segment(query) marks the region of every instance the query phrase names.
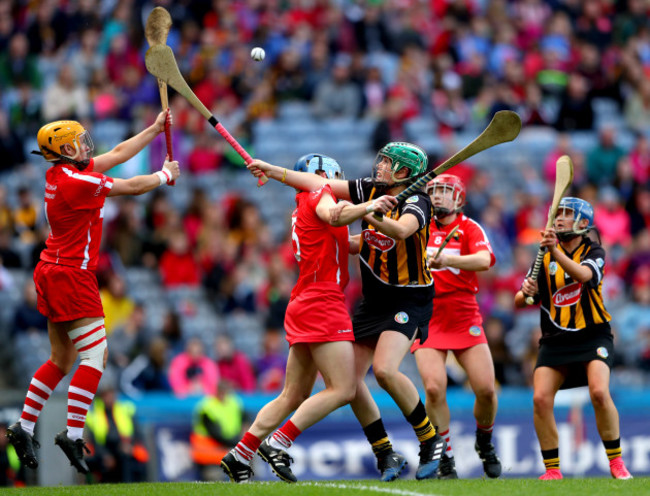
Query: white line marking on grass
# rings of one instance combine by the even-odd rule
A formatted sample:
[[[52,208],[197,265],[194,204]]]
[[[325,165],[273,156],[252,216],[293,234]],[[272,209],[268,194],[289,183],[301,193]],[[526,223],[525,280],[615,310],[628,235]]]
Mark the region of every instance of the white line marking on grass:
[[[319,487],[327,487],[339,489],[356,490],[370,491],[402,496],[440,496],[433,493],[422,493],[404,490],[373,486],[364,486],[350,485],[339,483],[325,483],[310,482],[299,484],[304,485]]]

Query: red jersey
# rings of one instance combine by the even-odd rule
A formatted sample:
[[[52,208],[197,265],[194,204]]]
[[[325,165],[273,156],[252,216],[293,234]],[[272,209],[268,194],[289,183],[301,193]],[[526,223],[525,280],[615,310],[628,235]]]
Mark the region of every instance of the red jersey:
[[[96,269],[102,232],[104,201],[113,186],[113,179],[100,173],[93,172],[94,161],[91,159],[89,166],[81,172],[68,164],[56,164],[47,171],[44,204],[44,211],[51,230],[44,249],[39,258],[45,262],[91,270]]]
[[[433,255],[435,254],[447,235],[458,224],[459,229],[443,250],[446,254],[459,255],[470,255],[486,249],[489,251],[491,260],[490,266],[494,266],[495,258],[490,243],[484,230],[478,223],[463,214],[459,214],[455,220],[448,225],[441,225],[436,222],[431,223],[430,237],[427,247],[427,253]],[[478,293],[478,281],[476,272],[447,267],[443,269],[432,270],[435,283],[435,294],[436,298],[455,292],[461,292],[474,294]]]
[[[292,242],[294,253],[299,266],[299,277],[291,295],[291,300],[299,295],[307,285],[317,282],[335,282],[343,291],[349,280],[348,265],[349,243],[349,231],[347,226],[335,227],[321,220],[316,213],[316,208],[323,194],[330,194],[336,200],[330,186],[326,186],[314,192],[301,192],[296,195],[297,206],[292,215]]]

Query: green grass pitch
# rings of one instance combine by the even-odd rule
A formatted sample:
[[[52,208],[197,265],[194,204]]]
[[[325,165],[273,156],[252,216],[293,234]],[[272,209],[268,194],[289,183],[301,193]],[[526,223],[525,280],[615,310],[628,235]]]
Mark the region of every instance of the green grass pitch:
[[[575,496],[603,494],[610,495],[633,496],[650,495],[650,478],[637,478],[626,481],[619,481],[606,478],[586,478],[584,479],[566,479],[559,481],[539,481],[535,479],[432,481],[399,480],[392,483],[383,484],[373,480],[303,482],[291,485],[281,482],[255,482],[247,484],[236,484],[223,482],[205,483],[155,483],[98,485],[65,487],[32,487],[17,489],[0,489],[0,494],[10,496],[117,496],[144,495],[167,496],[311,496],[349,495],[438,496],[463,496],[467,495],[494,496],[547,496],[566,495]]]

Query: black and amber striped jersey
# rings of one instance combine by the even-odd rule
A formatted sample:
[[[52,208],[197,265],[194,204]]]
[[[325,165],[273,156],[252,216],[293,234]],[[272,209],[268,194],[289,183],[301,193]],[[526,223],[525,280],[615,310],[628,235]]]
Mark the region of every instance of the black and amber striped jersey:
[[[541,303],[541,320],[542,338],[540,342],[570,332],[582,331],[596,326],[609,328],[610,315],[605,308],[602,293],[602,285],[605,263],[605,250],[597,243],[585,237],[582,242],[573,253],[564,252],[567,256],[577,263],[589,267],[592,272],[592,278],[586,283],[575,282],[571,277],[553,257],[549,251],[544,255],[543,264],[537,281],[540,292],[535,297],[536,301]]]
[[[428,303],[433,296],[433,279],[426,263],[429,228],[433,213],[431,201],[426,192],[418,191],[398,204],[396,208],[386,215],[395,221],[405,214],[413,214],[418,220],[419,228],[413,235],[404,240],[394,239],[378,231],[373,225],[363,221],[360,245],[360,262],[364,297],[369,303],[402,300],[407,300],[414,303]],[[349,181],[350,196],[353,203],[357,204],[373,199],[376,195],[371,178]]]

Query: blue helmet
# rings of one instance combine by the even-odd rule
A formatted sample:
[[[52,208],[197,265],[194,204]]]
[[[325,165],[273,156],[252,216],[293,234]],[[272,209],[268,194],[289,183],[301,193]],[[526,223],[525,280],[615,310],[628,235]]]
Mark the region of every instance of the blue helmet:
[[[594,211],[592,205],[583,199],[572,197],[563,197],[558,206],[558,211],[561,209],[568,209],[573,211],[574,222],[571,231],[557,232],[559,240],[568,240],[578,235],[585,234],[594,227]],[[582,219],[588,219],[588,225],[583,228],[579,228],[579,224]]]
[[[299,158],[294,166],[294,170],[297,171],[315,173],[318,171],[324,171],[328,179],[342,179],[344,175],[340,166],[337,161],[332,158],[322,154],[314,153],[310,153]]]

